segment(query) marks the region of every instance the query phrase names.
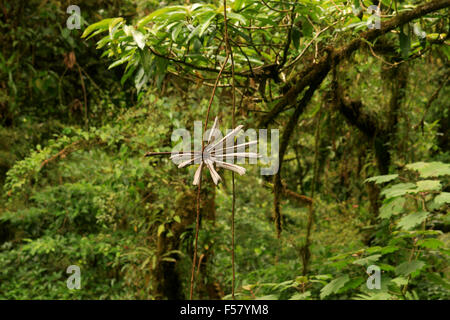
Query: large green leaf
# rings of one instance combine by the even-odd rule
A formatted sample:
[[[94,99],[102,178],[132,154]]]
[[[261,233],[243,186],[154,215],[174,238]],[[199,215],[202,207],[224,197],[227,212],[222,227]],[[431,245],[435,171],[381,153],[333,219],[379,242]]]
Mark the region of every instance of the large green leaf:
[[[336,293],[347,283],[350,279],[348,275],[345,275],[333,280],[321,289],[320,298],[323,299],[331,294]]]
[[[417,244],[418,246],[431,249],[437,249],[444,246],[444,243],[441,241],[437,239],[433,238],[429,238],[427,239],[423,239],[418,241]]]
[[[302,25],[302,30],[305,37],[307,37],[311,38],[313,35],[314,28],[313,27],[309,20],[305,17],[303,16],[301,17]]]
[[[410,262],[405,262],[401,264],[396,267],[395,272],[398,275],[407,276],[414,272],[418,271],[424,267],[425,266],[425,262],[419,260],[415,260]]]
[[[233,4],[233,7],[232,7],[234,11],[238,11],[242,8],[244,1],[245,0],[235,0]]]
[[[117,18],[108,18],[110,19],[105,19],[98,22],[90,25],[86,28],[81,37],[84,38],[91,34],[92,32],[97,31],[97,33],[100,32],[108,30],[110,23],[115,23],[113,22],[117,21]]]
[[[121,17],[117,17],[119,18],[114,18],[109,24],[108,26],[110,34],[112,34],[114,32],[115,26],[116,28],[125,20]]]
[[[299,49],[301,33],[297,26],[294,25],[292,29],[291,36],[292,42],[294,46],[297,50]]]
[[[170,7],[165,7],[155,11],[154,12],[138,21],[138,24],[137,22],[138,27],[141,27],[147,24],[152,20],[159,17],[163,16],[168,13],[173,12],[171,13],[176,12],[185,14],[187,13],[187,9],[183,6],[168,6]]]
[[[387,198],[389,198],[401,196],[416,189],[416,185],[412,183],[402,183],[394,185],[393,185],[389,187],[382,190],[381,195],[383,195]]]
[[[418,171],[421,177],[425,178],[442,176],[446,175],[450,175],[450,164],[448,164],[440,162],[418,162],[406,165],[406,168],[410,170],[414,170]]]
[[[210,25],[212,20],[214,19],[217,14],[215,12],[211,11],[206,16],[206,20],[203,22],[202,22],[199,33],[199,37],[203,37],[202,36],[206,30]]]
[[[393,198],[387,199],[380,209],[380,218],[385,219],[389,219],[392,215],[396,215],[402,212],[403,212],[403,207],[406,201],[406,199],[402,197],[396,197],[398,198]]]
[[[180,23],[178,24],[174,27],[172,28],[171,37],[172,41],[177,42],[178,35],[179,35],[183,27],[183,24]]]
[[[126,62],[130,61],[130,60],[133,56],[133,54],[129,54],[114,62],[107,68],[110,69],[111,69]]]
[[[410,230],[416,226],[421,223],[427,218],[430,213],[428,212],[423,211],[419,211],[405,216],[400,219],[398,223],[398,226],[403,230]]]
[[[391,175],[386,175],[376,176],[366,179],[365,182],[373,182],[377,184],[388,182],[393,180],[397,178],[398,176],[398,174],[389,174]]]
[[[366,265],[371,264],[379,259],[382,255],[380,254],[376,254],[363,258],[359,259],[354,261],[353,264],[364,265]]]
[[[311,292],[309,291],[307,291],[303,293],[297,293],[292,296],[289,300],[304,300],[308,299],[311,295]]]
[[[240,22],[242,26],[243,25],[247,25],[247,21],[243,15],[232,12],[227,12],[227,18],[231,20],[236,20]]]
[[[140,49],[144,49],[145,45],[145,37],[142,33],[138,31],[133,28],[131,28],[131,33],[133,37],[134,40]]]
[[[408,282],[407,278],[400,276],[398,277],[393,279],[390,281],[400,287],[406,285]]]
[[[199,35],[202,25],[199,25],[193,29],[189,35],[186,41],[187,42],[189,43],[190,40],[195,37]]]
[[[408,58],[410,53],[411,43],[411,37],[408,24],[405,25],[400,27],[399,39],[401,52],[403,58]]]
[[[414,190],[414,193],[426,191],[436,191],[440,190],[442,186],[441,185],[440,181],[436,180],[424,180],[416,182],[417,188],[418,189]]]
[[[448,192],[443,192],[436,196],[434,200],[434,201],[437,205],[441,205],[445,203],[450,203],[450,193]]]

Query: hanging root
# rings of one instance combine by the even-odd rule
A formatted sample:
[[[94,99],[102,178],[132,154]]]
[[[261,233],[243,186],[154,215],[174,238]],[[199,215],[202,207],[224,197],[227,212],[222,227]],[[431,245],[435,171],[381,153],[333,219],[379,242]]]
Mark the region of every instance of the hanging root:
[[[288,145],[296,125],[301,114],[302,114],[317,88],[318,88],[328,73],[329,69],[328,67],[326,68],[322,68],[321,71],[309,86],[301,100],[297,104],[294,113],[290,119],[283,134],[279,154],[279,169],[274,178],[274,219],[278,237],[279,239],[282,231],[281,217],[280,198],[282,193],[281,172],[284,157],[286,153]]]

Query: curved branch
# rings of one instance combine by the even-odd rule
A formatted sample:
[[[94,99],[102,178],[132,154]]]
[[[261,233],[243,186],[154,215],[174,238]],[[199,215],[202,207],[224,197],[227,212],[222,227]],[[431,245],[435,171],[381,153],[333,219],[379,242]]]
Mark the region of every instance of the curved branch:
[[[266,128],[286,106],[295,104],[296,98],[305,88],[311,81],[324,71],[329,72],[332,66],[349,57],[354,52],[360,48],[367,41],[371,42],[377,38],[393,30],[398,27],[423,16],[429,13],[450,7],[450,0],[435,0],[421,5],[410,11],[404,12],[389,20],[383,22],[381,29],[373,29],[365,32],[358,38],[353,40],[348,44],[338,49],[334,49],[330,47],[326,49],[332,53],[322,58],[318,63],[311,66],[301,73],[294,82],[289,90],[268,114],[261,119],[259,125]]]

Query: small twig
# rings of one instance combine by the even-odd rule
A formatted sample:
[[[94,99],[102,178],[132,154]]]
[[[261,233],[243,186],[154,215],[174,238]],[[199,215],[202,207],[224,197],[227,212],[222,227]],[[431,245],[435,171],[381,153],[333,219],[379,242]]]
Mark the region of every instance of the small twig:
[[[78,68],[81,84],[83,92],[84,98],[84,108],[85,124],[86,130],[88,127],[88,112],[87,107],[88,109],[87,102],[87,97],[86,90],[82,74],[81,69],[78,63],[76,63],[76,64]]]
[[[425,118],[425,117],[433,102],[437,99],[442,88],[444,87],[448,80],[449,76],[449,74],[447,74],[444,79],[440,85],[432,95],[426,104],[424,113],[419,124],[421,125],[422,131],[422,135],[423,133],[423,129]]]
[[[288,69],[298,61],[300,60],[307,50],[311,45],[320,35],[322,33],[329,29],[331,27],[338,23],[338,21],[336,21],[336,22],[329,26],[328,26],[321,30],[317,33],[316,34],[297,57],[291,62],[287,65],[282,68],[284,70]]]
[[[236,101],[235,86],[235,77],[234,58],[228,34],[226,10],[227,5],[226,0],[223,1],[224,11],[224,17],[225,23],[224,30],[225,46],[226,44],[227,57],[230,56],[231,58],[232,87],[232,127],[235,128],[236,127],[235,118]],[[235,201],[236,196],[235,193],[235,175],[232,171],[232,198],[231,231],[232,257],[232,299],[235,300]],[[248,60],[250,70],[253,75],[253,71],[250,63]],[[247,57],[240,47],[239,47],[247,59]]]
[[[81,141],[77,141],[73,143],[59,151],[58,153],[43,161],[42,162],[40,166],[40,168],[42,168],[46,165],[59,157],[61,157],[67,155],[67,153],[74,151],[75,150],[71,150],[82,142]]]
[[[265,6],[271,10],[275,11],[276,12],[283,13],[287,13],[291,11],[289,10],[282,10],[271,7],[266,1],[262,0],[260,0]]]

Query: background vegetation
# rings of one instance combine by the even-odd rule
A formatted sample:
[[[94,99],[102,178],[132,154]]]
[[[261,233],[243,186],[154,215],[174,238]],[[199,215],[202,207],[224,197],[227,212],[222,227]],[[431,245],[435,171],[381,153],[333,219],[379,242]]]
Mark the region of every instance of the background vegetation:
[[[205,169],[201,191],[200,225],[194,298],[215,299],[295,299],[450,299],[449,247],[450,159],[449,136],[449,0],[417,1],[275,0],[181,1],[105,0],[93,1],[20,0],[0,2],[0,248],[0,299],[189,299],[192,260],[194,254],[197,188],[191,185],[195,168],[178,169],[167,157],[143,157],[146,152],[171,151],[175,143],[170,138],[174,129],[182,127],[193,130],[194,121],[205,121],[214,82],[218,81],[209,117],[220,116],[220,129],[230,128],[234,122],[250,128],[280,128],[280,171],[274,176],[260,176],[258,166],[248,165],[246,176],[235,176],[235,248],[231,244],[231,215],[233,204],[233,184],[230,172],[218,171],[224,180],[216,187]],[[68,30],[66,8],[73,3],[81,8],[81,29]],[[69,290],[66,285],[68,265],[81,267],[81,290]],[[381,267],[381,289],[368,290],[366,283],[370,264]],[[368,29],[369,5],[377,5],[381,11],[381,29]],[[235,254],[235,281],[233,293],[232,250]]]

